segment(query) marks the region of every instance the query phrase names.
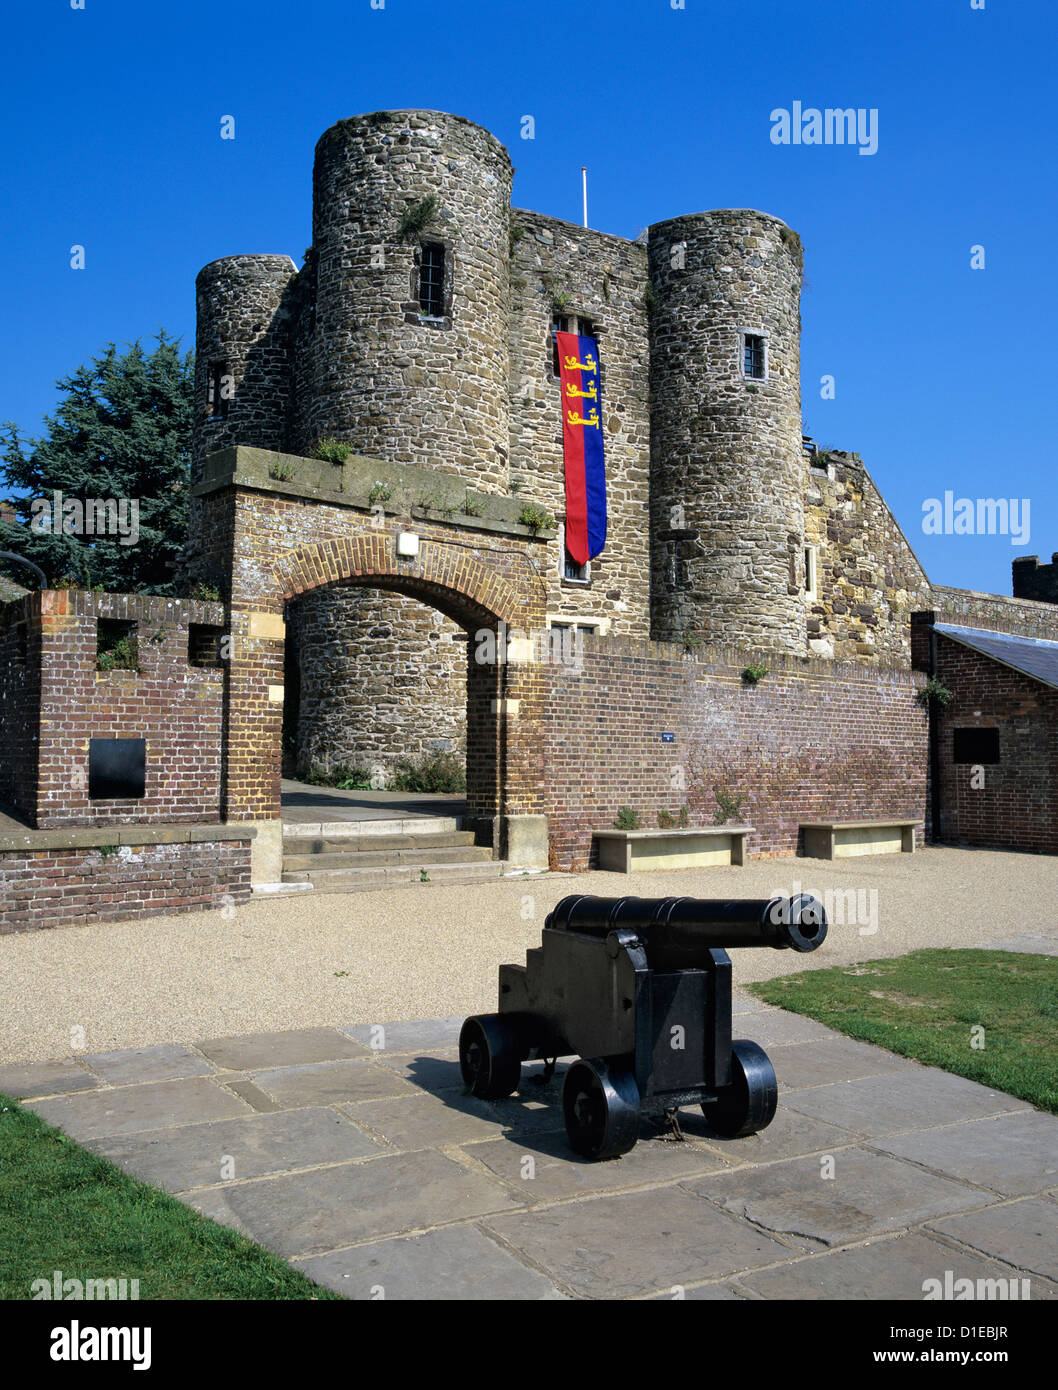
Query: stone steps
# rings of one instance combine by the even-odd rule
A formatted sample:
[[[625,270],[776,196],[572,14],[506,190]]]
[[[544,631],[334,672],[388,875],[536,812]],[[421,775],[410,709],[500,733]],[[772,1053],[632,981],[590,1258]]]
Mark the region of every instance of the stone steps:
[[[283,854],[283,871],[312,870],[313,876],[325,869],[356,869],[369,867],[414,865],[423,866],[451,863],[493,862],[492,848],[475,846],[471,835],[470,842],[448,847],[425,848],[418,846],[377,848],[369,842],[352,850],[330,852]]]
[[[284,826],[282,884],[322,892],[345,892],[425,882],[460,882],[502,876],[510,866],[494,859],[491,847],[475,845],[473,832],[460,830],[455,817],[405,817],[359,821],[321,823],[317,825],[293,824]]]
[[[319,857],[331,854],[346,854],[382,851],[425,850],[475,846],[474,832],[466,831],[434,834],[397,834],[336,837],[284,837],[283,846],[284,858],[303,856]]]
[[[288,839],[311,838],[353,839],[375,835],[387,836],[408,834],[424,835],[446,834],[461,831],[459,817],[418,816],[414,817],[391,817],[371,819],[312,822],[285,822],[283,828],[284,845]]]
[[[511,870],[507,862],[490,859],[485,861],[419,865],[408,864],[395,866],[293,871],[283,873],[283,882],[310,881],[316,892],[348,892],[424,883],[459,883],[502,877]],[[427,880],[422,879],[423,868],[427,874]]]

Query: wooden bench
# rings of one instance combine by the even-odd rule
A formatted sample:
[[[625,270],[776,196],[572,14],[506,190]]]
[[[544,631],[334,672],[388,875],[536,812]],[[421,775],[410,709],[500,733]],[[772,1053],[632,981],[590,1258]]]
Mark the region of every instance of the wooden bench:
[[[755,827],[744,825],[722,825],[718,826],[644,830],[606,830],[593,832],[599,843],[599,869],[624,873],[652,869],[689,868],[744,864],[745,838]]]
[[[883,819],[870,821],[799,823],[803,835],[803,853],[805,857],[828,859],[900,852],[913,853],[915,848],[915,829],[924,823],[920,820]]]

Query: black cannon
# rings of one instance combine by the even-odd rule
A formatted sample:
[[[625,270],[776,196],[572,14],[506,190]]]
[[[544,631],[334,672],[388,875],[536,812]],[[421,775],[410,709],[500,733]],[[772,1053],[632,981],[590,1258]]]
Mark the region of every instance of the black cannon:
[[[725,948],[768,947],[808,952],[821,945],[827,934],[826,914],[817,899],[802,895],[791,899],[711,901],[682,897],[659,899],[568,896],[546,917],[541,946],[526,952],[526,964],[499,966],[499,1013],[469,1017],[462,1026],[459,1047],[462,1076],[471,1093],[483,1098],[506,1098],[518,1087],[523,1059],[544,1059],[548,1078],[558,1057],[578,1056],[565,1077],[562,1101],[568,1140],[577,1153],[602,1160],[628,1152],[638,1140],[641,1114],[674,1119],[680,1106],[699,1104],[713,1132],[734,1138],[765,1128],[774,1117],[777,1100],[776,1076],[767,1055],[756,1043],[731,1039],[731,962]]]

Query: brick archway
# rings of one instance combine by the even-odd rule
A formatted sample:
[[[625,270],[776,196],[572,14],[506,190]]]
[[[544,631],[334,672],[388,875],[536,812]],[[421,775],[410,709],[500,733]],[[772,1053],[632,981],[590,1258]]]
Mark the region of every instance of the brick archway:
[[[497,851],[510,858],[511,835],[520,842],[527,836],[536,847],[519,862],[547,862],[541,718],[543,671],[529,660],[517,637],[546,627],[546,588],[540,568],[541,541],[521,527],[478,524],[472,519],[419,520],[372,512],[363,499],[304,496],[292,490],[241,486],[236,466],[222,484],[203,491],[206,544],[203,569],[226,585],[230,596],[231,648],[228,671],[222,811],[227,822],[256,822],[260,844],[255,879],[278,879],[285,604],[301,595],[332,585],[351,582],[401,592],[442,612],[473,635],[483,630],[513,636],[504,658],[479,662],[473,643],[468,661],[467,811],[481,837],[490,839]],[[400,536],[415,536],[414,554],[401,554]]]

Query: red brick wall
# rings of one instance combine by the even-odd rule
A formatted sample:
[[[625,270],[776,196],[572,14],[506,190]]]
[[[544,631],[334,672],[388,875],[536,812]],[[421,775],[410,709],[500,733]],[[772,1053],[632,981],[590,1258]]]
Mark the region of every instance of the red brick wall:
[[[99,848],[79,847],[0,851],[0,934],[57,926],[68,926],[240,904],[250,898],[250,840],[117,846],[116,853],[101,854]]]
[[[40,828],[110,824],[216,822],[220,815],[220,792],[223,671],[188,664],[188,623],[224,626],[224,609],[218,604],[134,595],[120,595],[81,591],[45,591],[40,597],[41,660],[39,782],[34,822]],[[89,742],[91,738],[144,738],[147,744],[145,798],[89,801]],[[135,621],[139,671],[97,671],[97,619]]]
[[[657,828],[660,808],[675,814],[686,803],[692,825],[712,825],[717,809],[715,789],[746,797],[739,821],[757,827],[746,843],[750,855],[796,854],[800,821],[925,817],[928,720],[915,695],[923,679],[902,671],[768,656],[769,675],[752,687],[740,675],[752,656],[700,651],[696,660],[675,646],[591,637],[584,640],[583,670],[551,665],[543,735],[553,867],[566,869],[588,865],[594,829],[612,828],[618,809],[625,804],[639,811],[643,828]],[[673,743],[661,742],[662,731],[675,734]]]
[[[940,839],[945,842],[1058,854],[1058,691],[937,634],[937,677],[953,693],[953,701],[938,717],[941,798]],[[974,727],[999,728],[999,764],[981,765],[985,786],[971,786],[972,766],[953,761],[953,729]]]

